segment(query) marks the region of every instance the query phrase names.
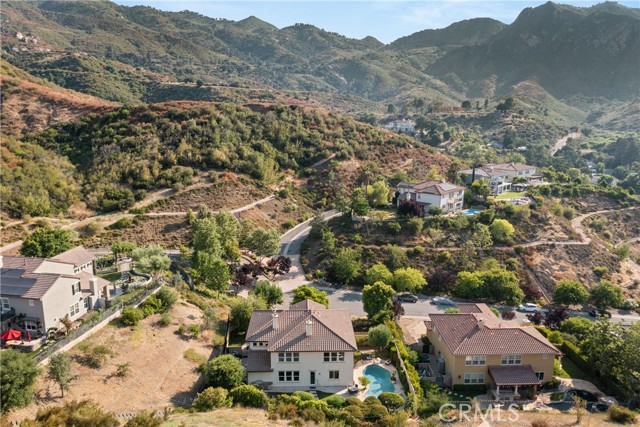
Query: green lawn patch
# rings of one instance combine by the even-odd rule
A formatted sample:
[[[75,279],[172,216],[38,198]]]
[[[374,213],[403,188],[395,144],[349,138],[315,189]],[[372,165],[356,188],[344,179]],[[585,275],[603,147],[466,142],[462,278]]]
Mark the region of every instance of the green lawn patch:
[[[120,280],[121,276],[121,272],[113,272],[109,273],[98,273],[98,276],[108,281],[113,282]]]
[[[324,399],[332,395],[333,395],[333,393],[329,393],[320,391],[316,391],[319,401],[320,400]]]
[[[239,332],[235,331],[233,331],[230,333],[228,346],[233,347],[237,346],[241,346],[244,344],[245,340],[246,333]]]

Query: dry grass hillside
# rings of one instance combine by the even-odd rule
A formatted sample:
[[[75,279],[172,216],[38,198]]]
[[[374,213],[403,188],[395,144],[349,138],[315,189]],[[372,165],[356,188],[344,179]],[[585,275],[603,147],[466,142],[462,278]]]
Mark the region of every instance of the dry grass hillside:
[[[0,64],[0,82],[2,93],[2,128],[4,133],[18,135],[24,134],[45,129],[59,123],[70,121],[86,114],[104,112],[117,104],[99,98],[59,87],[37,78],[3,61]]]

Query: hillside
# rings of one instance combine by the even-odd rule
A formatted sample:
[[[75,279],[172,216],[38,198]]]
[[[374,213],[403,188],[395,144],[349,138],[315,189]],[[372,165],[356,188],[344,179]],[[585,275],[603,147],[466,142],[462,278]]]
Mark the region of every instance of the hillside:
[[[2,39],[5,58],[14,65],[62,86],[118,102],[160,102],[172,100],[198,100],[222,102],[281,101],[287,97],[318,102],[323,105],[357,113],[382,113],[390,101],[401,107],[416,98],[458,106],[463,99],[508,96],[510,88],[526,81],[535,82],[558,103],[569,104],[568,109],[584,106],[584,102],[573,103],[578,96],[619,98],[629,102],[638,96],[640,73],[637,57],[640,37],[640,14],[638,10],[608,3],[588,8],[579,8],[548,3],[540,7],[525,9],[512,25],[485,18],[462,21],[443,29],[421,31],[385,45],[374,38],[352,39],[303,23],[280,29],[255,17],[234,21],[210,18],[193,12],[166,12],[147,7],[127,7],[108,2],[9,2],[4,3]],[[618,116],[615,102],[611,118],[594,124],[629,129],[627,116],[635,111],[623,108]],[[569,111],[561,120],[570,122],[577,115]],[[579,116],[592,111],[583,108]]]
[[[0,64],[0,84],[2,92],[2,132],[6,134],[21,135],[28,132],[39,131],[60,123],[67,122],[84,115],[91,113],[103,112],[117,105],[102,99],[62,88],[42,79],[36,78],[2,60]]]
[[[134,107],[121,107],[103,115],[91,114],[74,123],[60,125],[46,131],[26,137],[24,142],[17,143],[36,152],[46,150],[57,154],[66,166],[56,170],[72,172],[82,183],[82,194],[73,194],[92,209],[103,211],[127,210],[137,200],[145,198],[147,191],[165,188],[179,189],[187,185],[204,172],[214,171],[211,179],[217,179],[217,172],[231,171],[249,176],[265,187],[277,185],[288,175],[301,173],[313,163],[334,154],[338,160],[356,159],[365,160],[377,155],[381,157],[380,164],[390,164],[391,155],[400,148],[413,145],[425,168],[435,164],[443,172],[450,162],[445,156],[437,154],[408,137],[394,134],[329,111],[292,106],[256,104],[246,105],[177,102]],[[18,182],[28,185],[32,180],[23,177],[2,174],[4,192],[14,195],[7,199],[10,215],[34,214],[45,215],[52,212],[41,207],[43,200],[24,203],[24,194],[13,193],[10,189]],[[65,193],[65,202],[60,207],[72,205],[71,194]]]
[[[637,53],[640,49],[640,20],[636,10],[606,4],[591,8],[577,8],[548,2],[541,7],[524,9],[515,22],[481,45],[463,47],[449,52],[432,64],[427,71],[451,85],[457,90],[477,96],[486,93],[484,89],[487,81],[494,80],[496,88],[492,95],[524,80],[532,79],[556,97],[566,97],[574,95],[601,96],[630,100],[638,96],[640,88],[640,77]]]

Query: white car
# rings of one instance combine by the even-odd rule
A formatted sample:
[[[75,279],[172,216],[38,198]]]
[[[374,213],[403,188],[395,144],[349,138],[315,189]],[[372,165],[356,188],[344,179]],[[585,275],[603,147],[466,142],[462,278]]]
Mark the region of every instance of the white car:
[[[518,306],[518,311],[525,312],[535,312],[539,310],[540,308],[537,304],[533,303],[526,303]]]

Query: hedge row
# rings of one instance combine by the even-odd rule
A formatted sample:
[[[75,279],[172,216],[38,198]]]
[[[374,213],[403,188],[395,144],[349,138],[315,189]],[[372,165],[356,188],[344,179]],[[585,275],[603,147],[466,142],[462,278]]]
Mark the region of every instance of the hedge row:
[[[582,355],[580,349],[576,346],[570,342],[565,340],[562,345],[561,348],[566,358],[568,358],[580,369],[591,376],[594,376],[593,368],[586,358]]]
[[[420,377],[415,367],[409,362],[409,351],[404,342],[402,333],[397,326],[395,322],[391,321],[384,322],[390,329],[395,340],[395,347],[391,347],[391,359],[397,369],[400,380],[407,391],[409,390],[409,386],[407,383],[407,375],[414,389],[415,389],[416,397],[422,398],[424,395],[420,381]],[[402,367],[398,359],[398,353],[396,350],[396,346],[403,360],[406,371],[402,369]]]

